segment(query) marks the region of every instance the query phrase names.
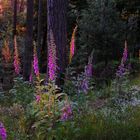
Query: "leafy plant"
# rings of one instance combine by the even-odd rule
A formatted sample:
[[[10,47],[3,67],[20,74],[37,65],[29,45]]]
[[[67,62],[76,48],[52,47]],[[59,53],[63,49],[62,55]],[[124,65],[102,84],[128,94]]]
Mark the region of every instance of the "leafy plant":
[[[27,104],[31,103],[33,101],[35,92],[34,86],[32,85],[28,82],[27,81],[25,82],[22,77],[18,78],[20,77],[14,79],[14,84],[13,88],[9,91],[10,97],[12,99],[13,103],[17,103],[23,105],[23,106],[27,106]]]
[[[60,120],[62,111],[62,109],[65,105],[69,103],[68,98],[66,94],[61,92],[61,91],[56,85],[52,83],[48,83],[47,85],[37,85],[36,88],[37,93],[36,96],[36,100],[33,102],[31,104],[28,108],[27,111],[27,125],[29,132],[28,132],[32,138],[34,138],[38,140],[49,138],[50,140],[53,139],[53,135],[49,136],[49,135],[53,129]]]
[[[16,139],[26,140],[25,129],[25,122],[24,109],[21,105],[17,104],[13,104],[12,106],[8,107],[0,107],[0,119],[3,123],[4,122],[7,133],[7,140]]]

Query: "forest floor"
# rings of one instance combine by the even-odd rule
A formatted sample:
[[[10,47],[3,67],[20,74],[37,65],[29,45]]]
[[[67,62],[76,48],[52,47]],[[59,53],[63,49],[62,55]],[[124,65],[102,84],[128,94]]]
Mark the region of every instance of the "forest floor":
[[[62,109],[60,109],[55,115],[51,115],[52,112],[48,114],[48,112],[42,108],[49,106],[51,102],[46,102],[48,97],[52,99],[49,101],[53,101],[53,95],[47,97],[43,96],[41,98],[42,101],[40,103],[36,103],[34,95],[35,91],[36,93],[37,88],[28,83],[21,80],[22,79],[17,79],[17,83],[15,83],[14,88],[8,93],[6,97],[1,96],[0,101],[0,121],[4,124],[7,131],[8,140],[46,140],[47,136],[51,140],[55,139],[58,140],[114,140],[139,140],[140,138],[139,127],[140,129],[140,82],[140,74],[134,78],[130,81],[129,86],[125,89],[123,93],[128,92],[123,96],[114,95],[112,92],[113,88],[111,87],[105,87],[107,88],[93,90],[86,94],[69,95],[69,102],[72,107],[72,117],[65,121],[59,120]],[[51,93],[57,91],[54,87],[49,89]],[[62,106],[62,104],[58,104],[56,101],[56,106]],[[40,89],[45,87],[40,86]],[[49,133],[44,133],[46,131]],[[39,109],[41,106],[41,110]],[[69,113],[71,114],[71,110]]]

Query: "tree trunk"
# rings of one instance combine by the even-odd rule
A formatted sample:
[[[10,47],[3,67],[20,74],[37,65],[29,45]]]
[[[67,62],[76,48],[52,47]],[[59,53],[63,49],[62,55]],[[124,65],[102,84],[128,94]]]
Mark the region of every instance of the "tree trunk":
[[[47,39],[46,41],[47,37],[47,25],[46,23],[45,29],[42,36],[43,36],[42,39],[41,52],[41,53],[40,57],[41,55],[40,60],[42,63],[40,63],[41,68],[41,72],[44,73],[45,73],[48,65],[47,64],[47,56],[46,58],[47,54]]]
[[[16,34],[16,30],[17,20],[17,0],[14,0],[14,9],[13,22],[13,39]]]
[[[40,60],[41,46],[41,42],[42,30],[41,25],[42,27],[42,3],[43,1],[42,0],[38,0],[38,29],[37,33],[38,31],[37,38],[37,49],[38,59]]]
[[[33,10],[34,0],[27,0],[27,20],[26,25],[27,23],[26,28],[27,28],[25,42],[24,58],[23,74],[24,79],[28,81],[30,76],[32,64],[33,48]]]
[[[50,39],[51,38],[49,38],[51,30],[52,30],[56,46],[57,58],[57,64],[58,68],[57,71],[57,84],[59,85],[61,84],[61,80],[62,74],[64,74],[66,66],[67,61],[66,56],[67,37],[67,32],[66,28],[67,22],[66,14],[67,12],[67,8],[68,0],[47,0],[48,8],[47,12],[48,16],[48,43]]]
[[[19,9],[19,13],[24,11],[24,0],[21,0]]]

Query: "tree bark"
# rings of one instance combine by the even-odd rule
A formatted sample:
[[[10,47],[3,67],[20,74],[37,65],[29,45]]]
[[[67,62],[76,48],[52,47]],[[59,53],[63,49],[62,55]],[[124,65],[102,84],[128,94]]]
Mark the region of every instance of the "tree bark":
[[[14,0],[14,9],[13,22],[13,39],[16,34],[16,30],[17,20],[17,0]]]
[[[40,60],[41,46],[41,42],[42,30],[41,25],[42,27],[42,3],[43,1],[42,0],[38,0],[38,29],[37,33],[38,31],[37,38],[37,49],[38,59]]]
[[[23,74],[24,80],[28,81],[31,73],[32,62],[33,52],[33,14],[34,0],[27,0],[27,18],[26,25],[27,23],[26,28],[27,28],[26,31],[25,45],[24,54],[24,61],[23,70]]]
[[[57,67],[58,65],[57,74],[57,82],[56,82],[59,86],[61,83],[61,76],[64,74],[66,66],[67,61],[66,56],[67,37],[67,18],[66,16],[67,12],[67,8],[68,0],[47,0],[48,8],[47,12],[48,16],[48,39],[47,39],[49,43],[50,38],[49,38],[51,30],[52,30],[56,46],[57,58]]]
[[[19,12],[23,12],[24,10],[24,4],[25,4],[24,0],[21,0],[19,10]]]
[[[45,29],[42,34],[43,34],[42,37],[43,35],[42,40],[41,50],[41,54],[40,57],[41,55],[40,60],[42,63],[40,63],[41,67],[41,72],[44,73],[45,73],[48,65],[47,64],[47,55],[48,57],[47,52],[47,25],[46,23]]]

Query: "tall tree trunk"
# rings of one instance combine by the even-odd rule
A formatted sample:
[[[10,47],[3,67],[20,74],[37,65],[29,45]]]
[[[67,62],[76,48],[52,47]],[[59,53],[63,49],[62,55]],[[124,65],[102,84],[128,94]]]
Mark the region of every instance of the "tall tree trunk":
[[[19,10],[19,12],[23,12],[24,2],[24,0],[21,0]]]
[[[60,85],[61,83],[60,79],[62,75],[65,71],[67,61],[66,56],[67,37],[67,29],[66,31],[67,20],[66,16],[67,12],[67,8],[68,0],[47,0],[48,8],[47,15],[48,13],[48,42],[50,42],[50,34],[51,30],[52,30],[56,46],[57,50],[57,67],[58,65],[57,74],[57,84]]]
[[[30,75],[31,71],[32,64],[33,48],[33,14],[34,0],[27,0],[27,20],[26,25],[27,23],[26,28],[27,28],[25,42],[24,56],[24,60],[23,73],[24,80],[29,80]]]
[[[46,58],[47,52],[47,39],[46,41],[47,37],[47,25],[46,23],[45,29],[42,36],[43,36],[42,39],[41,51],[41,55],[40,60],[42,63],[40,64],[41,66],[41,72],[44,73],[45,73],[48,65],[47,64],[47,56]]]
[[[14,9],[13,22],[13,39],[16,34],[16,30],[17,20],[17,0],[14,0]]]
[[[41,46],[41,42],[42,30],[41,25],[42,27],[42,3],[43,1],[42,0],[38,0],[38,29],[37,33],[38,31],[37,38],[37,52],[39,60],[40,60]]]

